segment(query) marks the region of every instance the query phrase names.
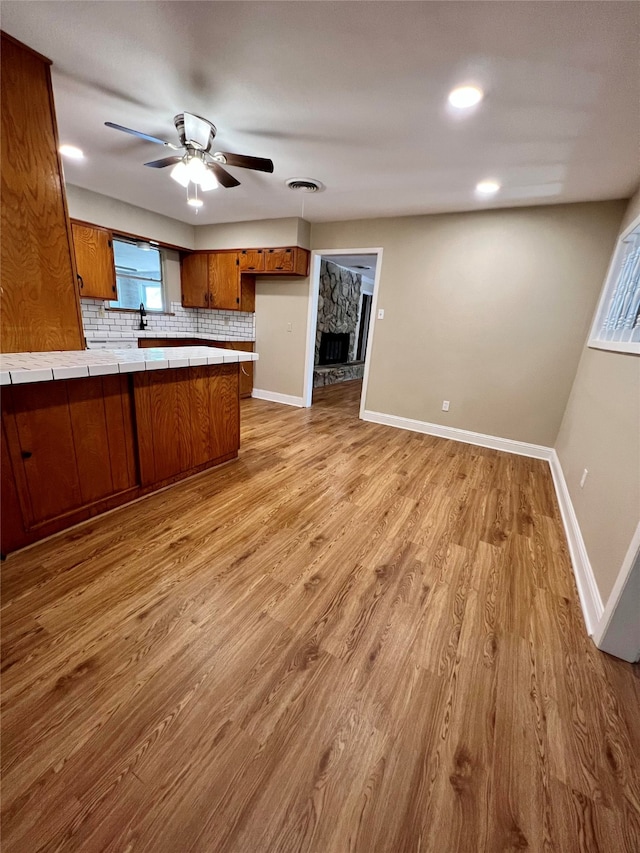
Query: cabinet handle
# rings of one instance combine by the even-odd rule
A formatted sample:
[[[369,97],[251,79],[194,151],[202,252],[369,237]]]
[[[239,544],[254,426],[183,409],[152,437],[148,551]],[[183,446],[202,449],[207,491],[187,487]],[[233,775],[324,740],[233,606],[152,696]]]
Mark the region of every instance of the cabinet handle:
[[[256,268],[254,266],[250,266],[249,265],[248,269],[252,270]]]
[[[278,270],[280,270],[284,268],[281,266],[278,266],[274,267]]]
[[[238,296],[236,299],[236,303],[238,304],[240,303],[240,299]]]
[[[116,285],[112,285],[112,291],[115,295],[116,291]]]
[[[77,274],[77,278],[80,290],[81,289],[83,289],[84,285],[82,276],[79,274]]]
[[[244,365],[241,364],[241,369],[242,373],[246,376],[249,377],[249,373],[246,370],[244,366]]]
[[[203,301],[206,303],[208,303],[209,297],[209,293],[207,292],[205,292],[203,296]]]
[[[23,459],[28,459],[32,457],[32,452],[30,451],[23,450],[21,453],[21,455]]]

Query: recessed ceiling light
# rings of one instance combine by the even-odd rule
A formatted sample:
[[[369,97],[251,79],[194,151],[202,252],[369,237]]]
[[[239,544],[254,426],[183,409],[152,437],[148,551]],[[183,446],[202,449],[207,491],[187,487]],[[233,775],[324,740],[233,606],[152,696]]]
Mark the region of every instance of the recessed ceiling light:
[[[59,152],[64,156],[71,159],[83,159],[84,155],[82,150],[74,146],[68,144],[64,144],[59,147]]]
[[[475,86],[463,86],[455,89],[449,94],[448,99],[449,103],[454,107],[458,109],[467,109],[476,105],[482,100],[484,94],[482,90]]]
[[[188,205],[195,208],[200,208],[203,206],[203,202],[201,199],[197,198],[189,198],[187,201]]]
[[[476,185],[476,193],[483,195],[492,195],[498,192],[501,188],[501,184],[497,181],[488,179],[480,182]]]

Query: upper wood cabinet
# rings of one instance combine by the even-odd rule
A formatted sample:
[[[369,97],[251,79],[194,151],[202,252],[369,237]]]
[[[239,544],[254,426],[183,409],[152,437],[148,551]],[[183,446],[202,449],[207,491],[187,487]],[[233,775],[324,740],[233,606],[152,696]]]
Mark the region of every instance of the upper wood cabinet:
[[[2,33],[0,54],[2,147],[1,152],[1,334],[2,350],[6,352],[84,349],[84,341],[70,229],[60,162],[49,61]]]
[[[72,229],[80,296],[112,300],[117,300],[115,266],[112,239],[112,233],[105,229],[72,222]]]
[[[241,277],[237,252],[219,252],[208,254],[209,284],[209,308],[232,310],[240,310],[241,294]]]
[[[255,311],[255,276],[241,272],[238,251],[184,254],[181,263],[182,304],[185,307],[207,308],[225,310],[236,310],[250,312]]]
[[[249,249],[200,252],[183,255],[181,264],[182,300],[183,307],[200,307],[251,312],[255,311],[255,275],[304,276],[308,274],[310,251],[297,247],[274,249]]]
[[[265,254],[263,249],[243,249],[238,253],[240,270],[242,271],[255,272],[262,272],[265,268]]]
[[[208,255],[204,253],[184,254],[181,259],[181,280],[182,302],[183,307],[209,308],[209,288]]]

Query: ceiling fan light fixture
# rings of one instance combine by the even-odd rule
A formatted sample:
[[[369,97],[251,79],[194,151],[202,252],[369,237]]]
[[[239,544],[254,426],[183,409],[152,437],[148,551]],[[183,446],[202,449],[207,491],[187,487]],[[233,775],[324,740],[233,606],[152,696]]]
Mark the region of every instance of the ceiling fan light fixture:
[[[205,173],[200,180],[200,190],[206,192],[215,189],[219,188],[219,183],[215,175],[210,169],[206,169]]]
[[[188,168],[184,160],[176,164],[170,172],[170,177],[182,186],[186,188],[191,180]]]
[[[203,159],[196,154],[187,159],[186,166],[189,178],[192,182],[199,185],[207,173],[207,169]]]
[[[483,91],[478,87],[474,85],[465,85],[456,88],[449,93],[448,100],[449,104],[456,109],[468,109],[475,106],[480,103],[484,96]]]

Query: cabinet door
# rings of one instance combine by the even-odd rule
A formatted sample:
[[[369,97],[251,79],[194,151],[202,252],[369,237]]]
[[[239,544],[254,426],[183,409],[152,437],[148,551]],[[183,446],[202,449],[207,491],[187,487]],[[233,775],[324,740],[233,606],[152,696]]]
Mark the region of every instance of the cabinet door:
[[[1,192],[1,343],[3,352],[12,352],[84,349],[84,339],[72,253],[72,243],[59,156],[49,65],[43,58],[3,33],[0,57],[2,145]]]
[[[253,378],[254,362],[239,362],[239,372],[240,394],[241,398],[251,397],[253,386]],[[251,341],[234,341],[229,343],[229,348],[238,351],[249,352],[253,352],[255,344]]]
[[[241,273],[241,293],[240,310],[244,312],[255,312],[255,297],[256,285],[255,287],[256,278],[254,274]]]
[[[72,228],[79,288],[81,296],[112,300],[117,300],[115,268],[111,233],[105,229],[72,223]]]
[[[265,257],[265,272],[292,272],[294,268],[294,257],[292,248],[284,248],[280,249],[267,249]]]
[[[181,279],[182,301],[183,307],[209,307],[208,262],[208,257],[206,253],[184,255],[181,260]]]
[[[239,266],[241,271],[255,272],[264,271],[264,253],[262,249],[246,249],[239,252]]]
[[[218,309],[235,310],[240,310],[240,276],[238,252],[218,252],[209,254],[209,307]]]

